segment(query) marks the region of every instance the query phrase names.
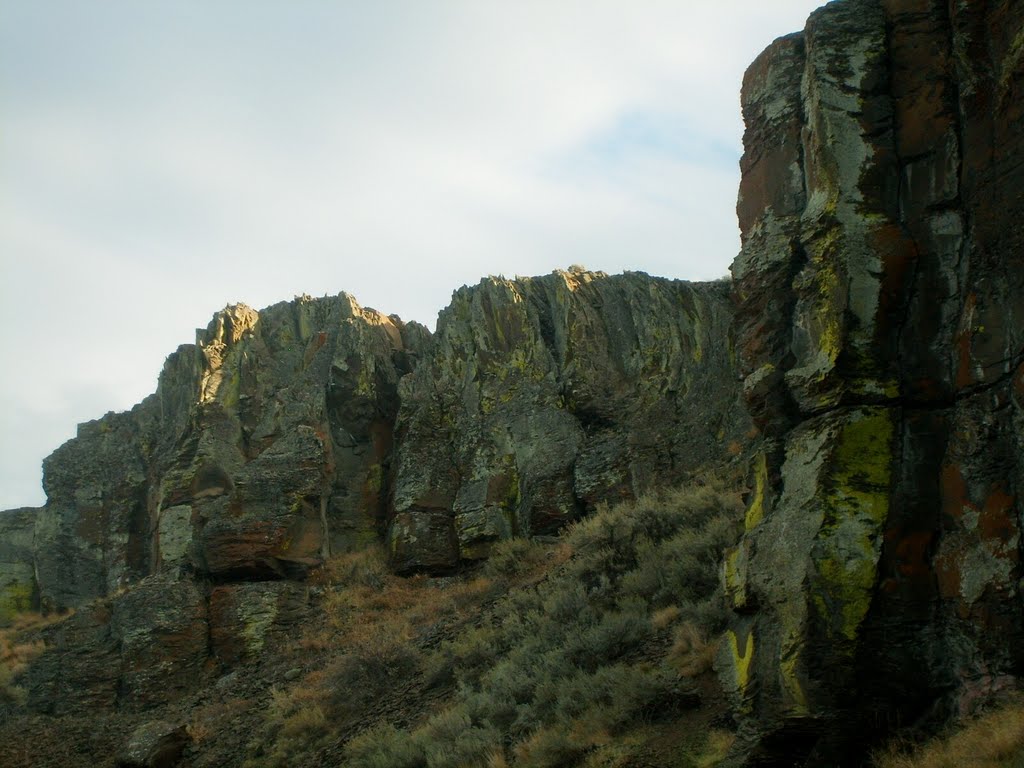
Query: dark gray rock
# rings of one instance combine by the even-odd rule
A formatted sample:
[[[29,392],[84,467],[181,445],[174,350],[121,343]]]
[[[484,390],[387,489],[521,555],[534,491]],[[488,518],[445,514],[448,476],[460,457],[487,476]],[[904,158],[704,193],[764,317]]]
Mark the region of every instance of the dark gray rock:
[[[1005,0],[982,5],[921,0],[838,0],[813,13],[803,34],[777,40],[753,63],[744,80],[745,151],[738,208],[744,247],[733,266],[738,307],[734,329],[746,400],[766,443],[757,460],[745,538],[727,560],[726,580],[737,614],[720,659],[724,680],[747,719],[735,758],[748,764],[855,764],[885,723],[941,724],[1012,684],[1024,667],[1024,603],[1021,596],[1022,456],[1021,387],[1024,350],[1024,166],[1022,37],[1024,6]]]
[[[153,721],[138,727],[133,733],[122,755],[118,757],[116,764],[119,768],[173,768],[180,760],[182,754],[190,739],[185,726],[163,721]]]
[[[36,508],[21,508],[0,512],[0,627],[6,626],[17,613],[38,609],[38,588],[35,575],[35,525],[40,510]]]
[[[401,383],[392,517],[388,539],[393,564],[400,571],[443,569],[486,556],[492,542],[514,535],[548,534],[602,502],[633,497],[653,486],[676,483],[694,470],[724,460],[748,438],[749,422],[741,407],[727,339],[731,313],[727,284],[696,284],[650,277],[641,273],[611,276],[579,270],[513,280],[490,278],[456,292],[451,305],[441,313],[429,358]]]

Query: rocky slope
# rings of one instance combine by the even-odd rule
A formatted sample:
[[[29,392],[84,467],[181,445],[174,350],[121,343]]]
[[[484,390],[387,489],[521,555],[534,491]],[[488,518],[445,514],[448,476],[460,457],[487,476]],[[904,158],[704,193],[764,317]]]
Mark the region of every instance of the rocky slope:
[[[919,0],[841,0],[813,13],[803,33],[778,40],[753,63],[744,80],[745,150],[738,207],[744,247],[736,262],[737,346],[748,407],[766,439],[747,520],[747,534],[725,569],[736,616],[722,659],[739,711],[747,713],[747,742],[737,757],[749,764],[842,764],[858,760],[865,730],[951,716],[1020,678],[1024,661],[1021,549],[1024,412],[1024,87],[1024,6],[1013,1],[972,3]]]
[[[310,614],[309,572],[331,555],[383,540],[394,571],[449,574],[486,558],[496,542],[517,535],[547,535],[602,503],[679,482],[723,460],[753,458],[745,535],[725,559],[723,578],[732,614],[716,663],[740,731],[729,760],[736,765],[855,765],[891,728],[933,728],[1019,683],[1024,667],[1022,538],[1024,462],[1024,10],[1015,1],[836,0],[812,15],[804,32],[777,40],[749,68],[742,87],[746,131],[738,214],[743,238],[732,283],[699,285],[629,274],[614,277],[574,269],[538,278],[488,280],[456,292],[435,332],[358,306],[349,296],[298,300],[260,311],[230,306],[167,361],[156,393],[131,411],[89,423],[45,462],[46,507],[0,513],[0,624],[28,608],[78,611],[40,632],[47,649],[21,673],[29,710],[54,715],[97,708],[143,714],[245,664],[267,664],[265,652]]]
[[[90,422],[43,463],[47,506],[4,513],[0,571],[6,617],[36,606],[48,612],[78,609],[69,619],[43,631],[48,650],[25,673],[29,708],[61,716],[99,706],[134,711],[168,703],[186,694],[212,668],[223,671],[256,658],[270,640],[308,615],[307,573],[333,555],[387,540],[396,571],[447,572],[484,557],[495,540],[556,531],[601,501],[630,498],[733,456],[750,427],[728,351],[731,308],[727,284],[697,285],[632,274],[611,277],[579,270],[513,281],[491,278],[456,293],[433,338],[424,327],[359,307],[351,297],[302,298],[257,312],[241,305],[226,308],[167,360],[156,393],[130,411]]]

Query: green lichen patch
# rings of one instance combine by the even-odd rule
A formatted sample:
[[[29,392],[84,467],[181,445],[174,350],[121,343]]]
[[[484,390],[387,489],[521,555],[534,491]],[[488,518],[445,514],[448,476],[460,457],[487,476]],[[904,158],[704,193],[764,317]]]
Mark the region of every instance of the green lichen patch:
[[[894,423],[892,410],[878,407],[858,409],[849,413],[834,439],[832,452],[823,485],[823,521],[812,554],[816,571],[811,593],[819,619],[832,640],[854,642],[860,626],[869,609],[874,586],[884,524],[888,516],[893,456]]]
[[[35,585],[30,581],[17,581],[7,584],[0,588],[0,627],[8,624],[19,614],[31,611],[35,608]]]
[[[745,530],[750,531],[763,521],[765,510],[765,503],[768,484],[768,478],[767,459],[765,453],[761,451],[754,460],[754,488],[749,506],[746,513],[745,522]]]

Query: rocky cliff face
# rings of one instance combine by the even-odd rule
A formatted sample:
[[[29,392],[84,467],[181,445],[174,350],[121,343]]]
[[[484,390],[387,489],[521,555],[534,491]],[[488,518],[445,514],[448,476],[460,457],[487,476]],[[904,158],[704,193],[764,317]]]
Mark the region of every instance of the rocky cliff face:
[[[302,298],[257,312],[241,305],[226,308],[167,360],[156,393],[131,410],[88,423],[43,463],[47,506],[0,514],[0,621],[35,605],[48,611],[78,608],[74,616],[45,632],[49,650],[26,674],[31,708],[58,715],[97,706],[139,709],[173,701],[213,662],[227,667],[256,658],[278,631],[302,619],[307,609],[306,574],[332,553],[360,549],[386,538],[396,570],[438,573],[486,556],[491,542],[512,536],[551,533],[603,500],[626,499],[735,455],[750,429],[730,355],[728,335],[732,316],[727,283],[697,285],[633,274],[616,276],[577,271],[512,281],[493,278],[456,293],[433,338],[424,327],[359,307],[351,297]]]
[[[514,535],[550,533],[604,501],[632,498],[652,486],[670,484],[737,451],[751,425],[738,402],[738,385],[730,357],[728,331],[731,318],[727,284],[693,284],[633,274],[609,276],[598,273],[560,271],[544,277],[509,280],[491,278],[455,293],[452,304],[441,314],[430,358],[401,383],[393,512],[387,540],[399,570],[450,568],[461,561],[485,557],[491,542]]]
[[[114,414],[81,426],[78,435],[44,461],[44,486],[49,500],[35,521],[34,548],[39,591],[43,607],[62,609],[111,593],[149,574],[189,572],[214,581],[270,580],[300,576],[331,551],[362,545],[375,537],[387,514],[382,482],[390,459],[399,378],[409,372],[429,339],[428,330],[360,307],[345,293],[337,297],[278,304],[259,313],[240,304],[218,313],[193,345],[183,346],[168,358],[156,393],[128,413]]]
[[[167,360],[156,393],[130,411],[90,422],[44,462],[45,508],[5,514],[7,558],[0,568],[9,602],[40,600],[48,610],[74,607],[155,574],[190,574],[216,583],[300,579],[329,553],[362,547],[386,534],[398,570],[445,570],[486,555],[489,542],[514,535],[550,533],[601,501],[632,497],[656,484],[670,483],[734,453],[751,426],[740,404],[727,341],[731,312],[727,283],[698,285],[634,274],[614,276],[578,271],[512,281],[494,278],[456,293],[432,340],[426,328],[359,307],[351,297],[300,299],[258,312],[242,305],[228,307]]]
[[[44,461],[45,507],[0,514],[1,620],[36,605],[48,611],[80,608],[70,619],[47,631],[47,651],[28,673],[29,704],[36,710],[58,714],[93,706],[146,707],[168,701],[193,685],[212,658],[228,665],[254,656],[279,628],[302,618],[306,603],[305,574],[332,552],[362,547],[379,537],[388,513],[384,479],[389,471],[399,378],[411,371],[430,338],[427,329],[361,307],[347,294],[331,298],[302,298],[257,312],[240,304],[220,311],[192,345],[182,346],[167,359],[156,393],[127,413],[113,414],[80,426],[79,434]]]
[[[749,409],[765,436],[742,545],[729,557],[726,577],[736,614],[722,661],[749,730],[742,756],[752,764],[791,764],[807,756],[812,764],[843,764],[857,759],[861,727],[912,722],[968,709],[974,700],[1009,684],[1024,668],[1021,548],[1024,412],[1024,131],[1024,6],[1010,0],[976,3],[923,0],[840,0],[812,14],[804,33],[777,40],[749,68],[742,87],[746,130],[738,208],[744,246],[733,267],[737,301],[736,342]]]
[[[743,83],[745,143],[738,211],[743,240],[731,287],[572,270],[530,279],[491,279],[457,292],[432,337],[425,328],[358,306],[351,298],[301,299],[260,311],[231,306],[168,359],[156,393],[131,411],[90,422],[45,462],[46,507],[0,514],[0,624],[28,606],[81,609],[47,631],[48,650],[27,672],[30,706],[53,713],[98,705],[141,710],[175,698],[212,665],[221,669],[254,658],[307,611],[306,574],[329,554],[384,540],[396,570],[442,573],[486,556],[495,539],[549,533],[597,505],[682,480],[701,468],[756,447],[745,536],[727,556],[724,577],[733,615],[717,664],[742,726],[732,762],[747,765],[855,765],[863,756],[865,732],[883,736],[887,726],[941,722],[1019,680],[1024,670],[1024,542],[1024,161],[1024,6],[1014,0],[836,0],[812,15],[804,32],[775,41],[751,66]]]

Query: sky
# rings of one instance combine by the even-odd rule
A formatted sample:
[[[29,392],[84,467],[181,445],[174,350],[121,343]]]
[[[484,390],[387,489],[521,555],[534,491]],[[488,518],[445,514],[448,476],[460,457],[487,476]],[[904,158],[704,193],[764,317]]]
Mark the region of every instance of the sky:
[[[0,420],[0,508],[42,504],[40,461],[75,433],[76,424],[130,407],[154,390],[163,360],[226,304],[241,302],[259,308],[303,294],[322,296],[348,291],[362,304],[430,326],[455,289],[490,274],[535,275],[576,264],[613,273],[631,269],[690,281],[723,277],[739,248],[735,206],[742,128],[738,95],[743,70],[773,38],[800,29],[820,0],[401,0],[94,0],[0,0]]]

